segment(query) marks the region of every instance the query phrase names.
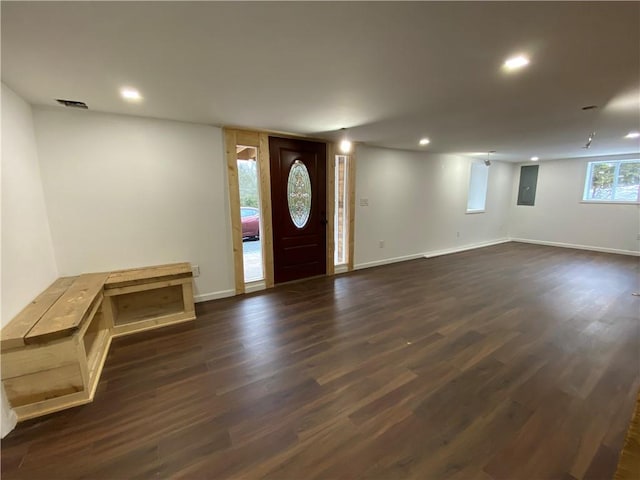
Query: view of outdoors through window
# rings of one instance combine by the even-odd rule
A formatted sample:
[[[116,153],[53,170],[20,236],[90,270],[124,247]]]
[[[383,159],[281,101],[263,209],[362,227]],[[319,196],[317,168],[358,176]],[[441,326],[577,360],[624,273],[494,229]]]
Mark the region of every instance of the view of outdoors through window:
[[[625,160],[621,161],[601,162],[590,162],[588,166],[585,188],[583,199],[587,201],[637,202],[640,201],[640,160]]]
[[[260,204],[257,162],[257,149],[253,147],[237,146],[237,159],[241,214],[241,222],[243,242],[243,258],[245,282],[264,280],[261,240],[260,233],[261,226],[260,215]]]
[[[335,244],[334,265],[342,265],[347,263],[346,248],[347,222],[347,165],[348,157],[344,155],[337,155],[335,158],[335,197],[334,240]]]

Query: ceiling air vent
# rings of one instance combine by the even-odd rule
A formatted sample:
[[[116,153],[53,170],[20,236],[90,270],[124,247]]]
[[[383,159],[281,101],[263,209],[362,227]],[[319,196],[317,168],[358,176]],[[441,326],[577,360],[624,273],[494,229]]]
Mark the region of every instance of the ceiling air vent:
[[[56,99],[57,102],[67,107],[83,109],[88,109],[88,107],[86,103],[79,101],[68,100],[62,99]]]

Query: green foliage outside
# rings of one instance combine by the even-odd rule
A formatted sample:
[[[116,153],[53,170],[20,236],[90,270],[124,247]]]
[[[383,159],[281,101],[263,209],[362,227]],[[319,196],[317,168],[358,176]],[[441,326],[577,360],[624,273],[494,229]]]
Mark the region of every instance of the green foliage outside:
[[[634,162],[632,163],[624,163],[620,165],[619,174],[618,185],[638,185],[640,182],[640,162]]]
[[[592,165],[591,190],[591,198],[598,199],[633,200],[637,199],[637,190],[640,183],[640,162],[628,162],[616,163],[603,162]]]
[[[615,164],[609,163],[601,163],[593,165],[592,186],[592,197],[595,197],[598,190],[602,190],[606,188],[610,188],[613,184],[615,171]]]
[[[258,208],[258,178],[256,162],[254,161],[250,161],[238,160],[238,173],[240,197],[240,205],[243,207],[254,207]]]

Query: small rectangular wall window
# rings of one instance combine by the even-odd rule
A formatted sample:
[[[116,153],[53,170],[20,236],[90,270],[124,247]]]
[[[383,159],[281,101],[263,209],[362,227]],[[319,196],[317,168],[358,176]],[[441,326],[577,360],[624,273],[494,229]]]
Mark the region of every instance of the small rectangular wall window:
[[[347,193],[348,181],[348,170],[347,166],[348,162],[348,156],[344,155],[337,155],[335,158],[335,197],[334,220],[334,265],[343,265],[347,263],[347,242],[348,220],[348,197]]]
[[[614,203],[636,203],[640,202],[640,160],[625,160],[621,161],[612,161],[588,162],[587,172],[583,197],[583,201]]]
[[[470,178],[467,205],[467,213],[481,213],[485,211],[488,182],[489,167],[481,163],[474,163],[471,164]]]
[[[536,194],[538,173],[539,165],[534,165],[530,166],[521,166],[517,205],[534,206]]]

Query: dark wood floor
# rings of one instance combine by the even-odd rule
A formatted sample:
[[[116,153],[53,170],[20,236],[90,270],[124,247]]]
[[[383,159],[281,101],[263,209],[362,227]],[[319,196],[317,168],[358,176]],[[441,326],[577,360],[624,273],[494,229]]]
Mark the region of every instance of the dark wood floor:
[[[285,286],[258,294],[200,304],[196,322],[114,341],[94,403],[22,424],[2,442],[2,478],[238,478],[309,479],[313,478],[520,479],[611,479],[640,383],[640,298],[631,295],[639,289],[638,258],[511,243],[454,255],[418,260]]]

